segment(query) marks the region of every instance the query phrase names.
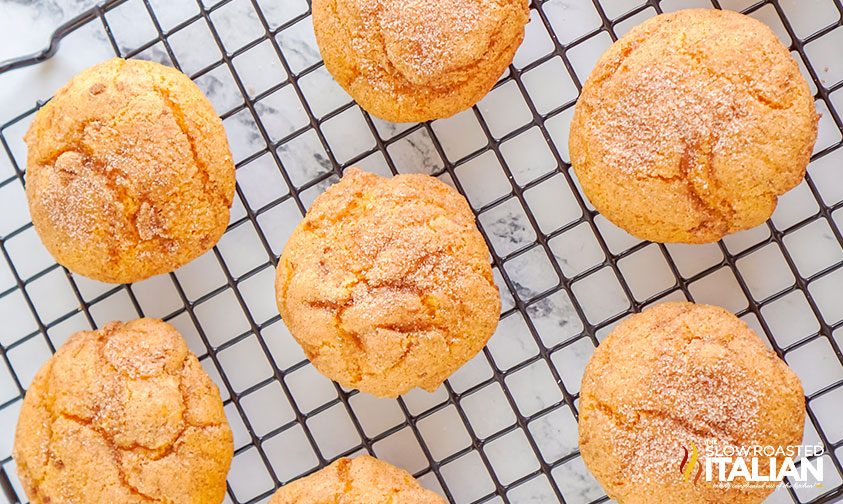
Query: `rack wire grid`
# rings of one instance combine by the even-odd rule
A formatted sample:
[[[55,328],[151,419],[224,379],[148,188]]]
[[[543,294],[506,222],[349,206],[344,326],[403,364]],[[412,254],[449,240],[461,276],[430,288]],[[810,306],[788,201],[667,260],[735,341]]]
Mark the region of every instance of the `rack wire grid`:
[[[21,138],[38,106],[14,118],[0,118],[0,318],[4,325],[0,338],[0,482],[6,502],[26,502],[10,455],[14,429],[24,393],[37,369],[69,334],[113,320],[155,315],[176,325],[219,386],[235,439],[235,455],[228,481],[227,503],[265,502],[278,486],[321,468],[337,457],[367,452],[403,467],[452,502],[600,502],[608,499],[585,467],[577,451],[577,401],[582,368],[602,337],[622,318],[656,301],[683,299],[719,304],[739,314],[800,375],[808,398],[805,442],[825,445],[825,479],[821,488],[779,488],[769,502],[836,502],[843,499],[843,154],[843,4],[839,1],[534,0],[524,45],[495,89],[477,106],[450,119],[411,125],[388,124],[367,115],[334,83],[321,62],[312,31],[309,2],[302,0],[109,0],[58,29],[50,51],[2,67],[2,71],[51,57],[62,37],[70,48],[53,59],[78,62],[83,46],[91,60],[115,55],[158,60],[187,72],[207,94],[224,120],[237,166],[238,187],[229,228],[215,249],[178,271],[131,285],[111,286],[87,280],[57,266],[42,247],[29,220],[24,194],[25,150]],[[657,13],[692,6],[733,8],[764,20],[788,44],[810,82],[822,117],[818,143],[805,182],[783,197],[771,221],[708,246],[654,245],[631,238],[596,213],[579,191],[567,152],[567,129],[581,84],[601,52],[632,26]],[[467,195],[489,247],[504,306],[500,327],[486,348],[434,393],[413,392],[393,401],[345,390],[315,372],[286,330],[274,306],[274,267],[283,244],[314,198],[353,164],[384,174],[419,170],[437,176]]]

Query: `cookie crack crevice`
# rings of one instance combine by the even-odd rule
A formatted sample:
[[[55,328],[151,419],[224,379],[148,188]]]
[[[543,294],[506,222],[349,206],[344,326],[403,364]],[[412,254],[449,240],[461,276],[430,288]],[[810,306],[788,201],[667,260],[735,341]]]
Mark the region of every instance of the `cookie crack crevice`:
[[[184,113],[180,104],[172,99],[169,88],[159,84],[154,84],[155,91],[161,98],[173,117],[179,129],[183,135],[188,145],[192,158],[195,169],[194,178],[198,181],[198,186],[203,188],[207,187],[211,189],[211,193],[220,201],[227,202],[228,200],[227,196],[222,189],[217,184],[213,182],[210,176],[210,171],[207,165],[200,155],[197,146],[197,141],[191,132]]]
[[[152,502],[163,502],[161,499],[144,493],[130,483],[123,469],[120,457],[121,448],[115,445],[106,432],[99,428],[91,421],[62,411],[59,416],[82,427],[90,430],[100,436],[103,440],[112,457],[113,466],[118,476],[118,480],[129,492],[145,501]]]
[[[717,429],[697,426],[678,415],[661,409],[642,407],[630,408],[628,412],[622,412],[592,394],[591,398],[594,402],[594,407],[610,419],[617,427],[624,427],[623,431],[628,434],[634,434],[636,426],[640,423],[642,417],[648,416],[652,418],[666,420],[678,426],[685,431],[689,432],[701,438],[715,438],[725,440],[730,440],[734,438],[727,433],[718,431]]]

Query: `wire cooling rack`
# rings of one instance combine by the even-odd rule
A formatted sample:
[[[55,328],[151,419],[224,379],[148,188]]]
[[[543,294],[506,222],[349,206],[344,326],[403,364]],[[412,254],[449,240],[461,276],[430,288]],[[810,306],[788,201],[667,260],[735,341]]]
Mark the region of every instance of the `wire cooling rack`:
[[[220,388],[236,444],[226,502],[263,502],[280,485],[321,468],[339,456],[367,452],[402,466],[453,502],[599,502],[607,499],[577,453],[576,419],[579,384],[584,365],[601,338],[623,317],[655,301],[685,299],[722,305],[744,318],[801,377],[808,399],[805,441],[825,445],[825,482],[821,488],[779,489],[771,502],[834,502],[843,499],[843,352],[843,119],[843,33],[841,0],[720,1],[534,0],[526,40],[506,75],[478,106],[451,119],[416,125],[390,125],[365,114],[333,82],[319,59],[306,0],[116,0],[103,3],[58,29],[50,51],[0,67],[0,73],[41,60],[76,61],[82,49],[156,60],[181,68],[204,89],[223,118],[237,163],[238,189],[229,229],[214,250],[174,273],[127,286],[109,286],[78,277],[55,264],[41,246],[29,220],[23,191],[25,152],[21,139],[37,106],[16,117],[0,118],[0,321],[0,482],[6,502],[25,502],[10,454],[14,428],[24,392],[38,367],[73,331],[100,326],[109,320],[156,316],[176,324]],[[602,50],[632,26],[657,13],[692,6],[735,8],[766,21],[788,43],[812,85],[822,117],[818,145],[805,183],[783,197],[771,222],[714,244],[694,247],[642,243],[612,226],[584,201],[568,161],[567,130],[579,88]],[[283,326],[273,303],[274,266],[284,242],[314,197],[354,163],[384,174],[419,170],[439,177],[467,195],[490,247],[504,305],[501,326],[487,348],[434,393],[412,392],[397,400],[381,400],[338,387],[314,371]],[[88,36],[69,53],[55,52],[58,39]]]

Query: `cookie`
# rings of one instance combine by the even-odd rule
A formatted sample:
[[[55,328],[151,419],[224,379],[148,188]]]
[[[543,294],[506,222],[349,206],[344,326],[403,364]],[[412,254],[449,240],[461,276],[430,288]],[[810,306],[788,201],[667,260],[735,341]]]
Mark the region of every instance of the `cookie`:
[[[208,251],[219,239],[227,227],[235,186],[234,166],[221,120],[199,88],[180,71],[151,62],[116,58],[91,67],[74,77],[37,113],[25,137],[28,148],[26,191],[33,224],[44,244],[55,260],[73,272],[104,282],[128,283],[171,271]]]
[[[232,433],[225,418],[219,392],[177,331],[170,325],[155,319],[142,319],[123,324],[114,322],[96,331],[74,333],[37,373],[24,399],[15,435],[13,454],[20,480],[29,499],[33,504],[167,502],[193,504],[222,503],[226,487],[226,476],[233,454]]]
[[[777,481],[742,489],[740,477],[730,488],[718,488],[722,481],[698,476],[709,446],[725,454],[728,446],[746,449],[756,446],[779,448],[801,444],[805,415],[804,393],[797,377],[744,322],[722,308],[690,303],[662,303],[630,317],[618,325],[596,349],[585,370],[581,388],[579,410],[579,446],[585,464],[611,498],[623,504],[693,502],[759,503],[774,490]],[[769,458],[759,458],[759,474],[769,474]]]
[[[706,243],[716,241],[728,234],[760,225],[771,216],[780,195],[801,183],[817,136],[818,117],[809,88],[788,50],[764,23],[732,11],[694,9],[656,16],[635,27],[606,51],[585,83],[574,114],[569,141],[572,165],[587,197],[606,218],[637,237],[658,242]]]
[[[417,386],[431,391],[437,388],[447,377],[481,350],[496,328],[501,308],[499,292],[493,281],[488,249],[476,226],[474,217],[464,197],[434,177],[416,174],[385,178],[351,167],[340,181],[317,198],[286,244],[278,264],[276,286],[278,308],[287,327],[317,369],[342,385],[380,396],[395,397]]]
[[[387,121],[400,122],[415,122],[449,117],[472,106],[488,93],[507,68],[524,37],[524,27],[530,18],[528,0],[313,0],[312,6],[315,35],[325,66],[339,84],[368,112]]]
[[[323,504],[339,502],[346,504],[445,504],[445,500],[433,492],[420,486],[409,473],[392,465],[369,456],[360,456],[353,459],[341,458],[322,470],[281,487],[270,499],[269,504]]]

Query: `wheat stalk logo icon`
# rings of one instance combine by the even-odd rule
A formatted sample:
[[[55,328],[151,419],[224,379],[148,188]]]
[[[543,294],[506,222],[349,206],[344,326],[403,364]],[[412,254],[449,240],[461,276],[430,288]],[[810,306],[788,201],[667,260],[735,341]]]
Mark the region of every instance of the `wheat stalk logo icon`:
[[[691,475],[696,465],[697,470],[693,480],[695,485],[698,481],[702,472],[702,464],[697,464],[699,457],[699,451],[693,442],[690,443],[691,449],[690,453],[687,448],[682,446],[684,453],[679,470],[686,482],[690,481]]]

